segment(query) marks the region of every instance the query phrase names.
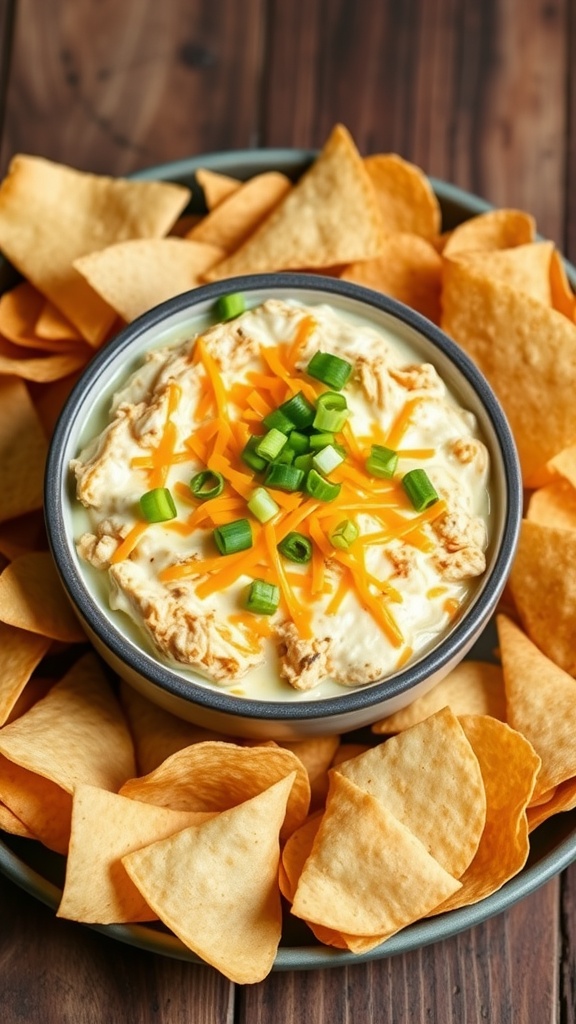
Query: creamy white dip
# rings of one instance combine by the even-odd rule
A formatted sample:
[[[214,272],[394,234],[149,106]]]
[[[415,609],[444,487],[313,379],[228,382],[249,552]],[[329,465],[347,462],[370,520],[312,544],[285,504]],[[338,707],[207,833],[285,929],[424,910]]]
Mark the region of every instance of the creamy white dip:
[[[346,686],[362,686],[391,674],[438,643],[466,607],[485,568],[484,552],[489,538],[489,458],[473,414],[461,408],[432,365],[418,362],[414,352],[391,332],[320,304],[309,308],[295,301],[269,300],[229,323],[216,325],[184,343],[151,352],[113,399],[106,428],[92,439],[72,463],[83,517],[76,544],[80,555],[106,579],[110,605],[136,623],[145,646],[195,679],[247,697],[274,700],[332,696]],[[322,502],[295,528],[312,538],[314,561],[300,566],[282,559],[290,596],[271,617],[244,611],[246,588],[254,577],[280,582],[261,538],[263,529],[245,505],[249,489],[262,486],[263,480],[237,456],[248,433],[261,433],[259,401],[280,405],[300,385],[319,394],[328,388],[305,374],[310,358],[320,350],[351,362],[354,371],[342,392],[350,411],[346,429],[336,438],[349,452],[344,463],[328,476],[343,487],[333,506]],[[218,579],[234,556],[219,556],[212,534],[219,516],[188,529],[187,520],[202,506],[191,497],[188,481],[201,470],[223,465],[211,462],[215,444],[231,467],[223,497],[231,498],[223,520],[248,518],[261,553],[247,573],[220,585]],[[171,490],[178,518],[140,527],[139,497],[159,483]],[[416,467],[424,469],[440,499],[421,519],[404,494],[401,477]],[[364,466],[372,443],[385,444],[391,439],[400,457],[393,481],[371,478]],[[335,520],[354,519],[360,536],[344,554],[330,545],[329,534]],[[286,385],[274,370],[277,358],[289,370]],[[290,511],[281,508],[271,527],[279,530]],[[295,354],[294,342],[303,323],[309,325]],[[312,499],[291,495],[293,506]],[[202,573],[195,572],[194,560],[201,560]],[[391,623],[391,632],[382,626],[383,618]]]

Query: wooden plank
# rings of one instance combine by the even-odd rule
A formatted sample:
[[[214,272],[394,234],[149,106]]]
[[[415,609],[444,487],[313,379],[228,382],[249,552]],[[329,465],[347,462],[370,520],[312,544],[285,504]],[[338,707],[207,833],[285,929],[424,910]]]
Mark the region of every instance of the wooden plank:
[[[148,0],[128,0],[95,4],[90,0],[21,0],[18,11],[6,126],[1,153],[2,171],[13,153],[33,151],[80,168],[105,173],[124,174],[141,167],[188,156],[194,153],[250,146],[256,141],[262,40],[262,0],[204,0],[191,4],[186,0],[162,4]]]
[[[111,940],[91,929],[61,920],[54,921],[53,912],[0,877],[0,905],[2,909],[2,924],[0,930],[0,1020],[10,1024],[20,1021],[30,1024],[92,1024],[96,1021],[109,1022],[136,1021],[140,1024],[181,1024],[193,1020],[195,1024],[232,1024],[234,987],[214,970],[144,952]]]
[[[558,954],[559,882],[555,879],[504,914],[451,939],[405,955],[342,969],[273,975],[259,985],[240,990],[237,995],[237,1024],[268,1024],[276,1020],[288,1020],[293,1024],[356,1024],[429,1024],[432,1020],[446,1024],[460,1024],[464,1021],[492,1021],[505,1024],[531,1020],[543,1024],[555,1023],[558,997],[556,967]]]

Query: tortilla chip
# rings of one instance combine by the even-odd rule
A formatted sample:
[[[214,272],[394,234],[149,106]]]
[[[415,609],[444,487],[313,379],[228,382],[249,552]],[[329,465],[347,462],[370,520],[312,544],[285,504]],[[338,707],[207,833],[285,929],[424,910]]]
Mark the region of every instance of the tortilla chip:
[[[201,168],[196,171],[196,179],[202,190],[207,208],[210,212],[212,210],[233,193],[241,187],[242,182],[236,178],[204,168]]]
[[[503,723],[485,715],[464,715],[459,720],[479,762],[487,797],[486,821],[478,849],[471,863],[460,879],[462,887],[433,912],[439,913],[476,903],[499,889],[523,868],[529,852],[528,829],[526,809],[531,797],[541,762],[531,745],[521,734]]]
[[[576,709],[576,681],[547,657],[516,625],[504,616],[497,616],[497,623],[506,689],[508,723],[524,735],[541,759],[542,763],[534,791],[534,798],[576,775],[576,733],[573,726]]]
[[[560,313],[502,283],[477,272],[471,265],[463,261],[446,261],[444,278],[442,326],[469,354],[492,385],[506,412],[515,437],[525,480],[576,437],[576,405],[570,397],[576,386],[576,324],[572,324]]]
[[[493,251],[501,249],[508,249],[516,246],[533,242],[536,235],[536,226],[534,218],[526,212],[510,209],[499,209],[485,212],[469,219],[456,227],[452,232],[442,251],[447,258],[465,252]]]
[[[374,797],[419,839],[428,851],[451,876],[460,877],[469,865],[477,849],[485,823],[486,801],[481,772],[477,759],[456,717],[447,707],[429,718],[335,769]]]
[[[124,784],[120,793],[130,798],[178,810],[215,811],[227,810],[253,797],[289,774],[297,772],[291,790],[282,837],[286,837],[303,822],[308,812],[310,797],[310,788],[307,774],[300,760],[290,751],[274,746],[243,747],[232,743],[206,741],[195,744],[171,755],[154,771],[141,778],[134,778]]]
[[[0,621],[25,630],[58,640],[72,643],[85,641],[86,637],[74,613],[62,586],[51,556],[49,552],[40,551],[27,553],[15,559],[0,575]]]
[[[379,154],[369,156],[364,159],[364,165],[373,183],[381,213],[384,234],[407,233],[417,235],[430,240],[438,236],[441,225],[441,212],[439,203],[428,179],[420,168],[395,154]]]
[[[520,539],[510,579],[510,585],[515,604],[524,629],[535,645],[554,663],[572,676],[576,675],[576,574],[566,569],[576,565],[576,534],[571,530],[545,526],[536,522],[523,520]]]
[[[45,384],[38,388],[34,397],[37,416],[47,436],[52,434],[61,411],[73,387],[79,378],[81,371],[77,372],[67,377]]]
[[[46,437],[25,385],[21,380],[13,377],[0,377],[0,491],[2,498],[0,505],[0,522],[6,521],[42,507],[44,468],[47,451]]]
[[[303,867],[311,851],[322,820],[323,811],[318,811],[313,814],[289,837],[282,850],[279,876],[280,888],[283,895],[288,901],[292,902]]]
[[[250,800],[207,821],[128,855],[121,862],[147,902],[183,943],[234,982],[247,985],[261,980],[271,971],[281,934],[281,907],[277,879],[279,859],[279,832],[284,816],[293,776],[289,775]]]
[[[543,241],[524,244],[511,248],[498,251],[460,253],[457,258],[466,262],[474,271],[508,285],[520,293],[526,294],[548,306],[552,305],[550,278],[550,267],[554,247],[552,242]]]
[[[462,662],[430,690],[403,709],[375,723],[372,727],[373,732],[379,734],[395,734],[409,728],[445,707],[449,707],[454,715],[487,715],[505,721],[506,715],[505,693],[501,666],[486,662],[470,660]]]
[[[15,702],[4,724],[8,724],[25,714],[36,703],[45,696],[51,688],[57,681],[55,678],[33,675],[28,681]]]
[[[548,465],[552,472],[556,475],[560,475],[566,480],[570,482],[573,487],[576,487],[576,443],[564,449],[552,458]]]
[[[12,159],[8,172],[0,187],[0,249],[15,267],[67,317],[89,343],[96,346],[102,341],[113,322],[115,314],[89,286],[72,265],[76,259],[106,245],[132,238],[162,237],[189,201],[189,189],[168,183],[120,180],[81,172],[39,157],[19,155]]]
[[[375,259],[357,262],[346,267],[341,276],[342,280],[352,281],[388,295],[409,306],[436,323],[440,322],[440,303],[442,268],[442,259],[430,243],[417,235],[404,233],[391,235],[384,240],[382,254]]]
[[[5,723],[32,673],[49,649],[51,642],[49,638],[31,633],[0,622],[0,727]]]
[[[292,188],[292,184],[289,178],[278,172],[272,171],[257,175],[235,189],[224,199],[187,234],[188,239],[213,246],[230,253],[239,247],[277,206]]]
[[[549,791],[549,798],[538,804],[532,804],[527,810],[528,827],[530,832],[556,814],[576,809],[576,775]]]
[[[571,484],[564,480],[557,481],[539,489],[533,492],[529,500],[526,513],[526,518],[543,526],[576,530],[576,489]]]
[[[292,742],[286,741],[279,741],[279,745],[293,752],[303,764],[307,772],[310,784],[311,792],[310,808],[315,809],[324,803],[328,790],[328,771],[337,752],[340,742],[340,737],[327,735]]]
[[[12,561],[21,555],[34,550],[47,549],[47,542],[44,525],[44,519],[42,510],[37,510],[0,524],[0,554],[4,555],[8,561]]]
[[[376,257],[381,249],[381,217],[371,181],[349,133],[342,125],[336,125],[318,158],[272,213],[239,249],[206,275],[206,280],[216,280],[235,275],[275,270],[328,267]]]
[[[71,832],[67,861],[65,882],[57,916],[87,923],[111,924],[153,920],[157,918],[127,874],[120,859],[127,854],[171,835],[193,824],[199,824],[211,816],[192,812],[175,811],[129,800],[117,794],[91,786],[80,785],[74,790]]]
[[[179,238],[126,240],[79,258],[73,264],[91,286],[126,322],[130,322],[153,307],[198,285],[204,272],[222,258],[223,250],[214,246]]]
[[[50,300],[45,300],[35,323],[35,332],[36,336],[51,342],[57,341],[76,342],[83,341],[80,333]]]
[[[556,248],[552,255],[550,267],[550,282],[552,302],[553,306],[570,320],[576,320],[576,296],[573,291],[567,275],[564,261]]]
[[[25,838],[36,839],[36,837],[25,824],[18,819],[16,815],[0,802],[0,830]]]
[[[26,380],[44,383],[63,378],[85,366],[91,355],[91,351],[88,346],[79,345],[72,351],[43,355],[33,352],[29,355],[23,356],[22,351],[12,344],[0,337],[0,374],[12,375]]]
[[[0,336],[18,346],[26,348],[43,349],[53,352],[61,350],[68,351],[74,347],[74,341],[62,336],[47,338],[38,334],[37,329],[38,319],[47,303],[44,297],[26,280],[0,295]]]
[[[376,936],[380,941],[427,913],[459,888],[460,884],[434,860],[425,847],[381,802],[343,776],[336,773],[332,778],[326,808],[310,855],[305,863],[294,894],[292,913],[306,920],[340,932],[363,937]]]

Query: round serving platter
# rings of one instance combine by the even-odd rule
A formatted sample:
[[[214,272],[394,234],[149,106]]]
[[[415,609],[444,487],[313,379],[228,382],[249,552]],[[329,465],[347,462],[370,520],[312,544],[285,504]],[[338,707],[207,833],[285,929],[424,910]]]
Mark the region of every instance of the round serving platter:
[[[576,859],[576,811],[556,815],[535,830],[531,838],[531,850],[527,863],[521,872],[494,894],[473,905],[418,922],[404,929],[367,954],[355,954],[316,944],[305,925],[287,914],[282,939],[273,970],[303,970],[343,966],[402,954],[451,937],[508,909],[562,871]],[[189,212],[204,212],[203,198],[195,179],[195,172],[202,167],[244,180],[264,171],[278,170],[295,180],[314,159],[315,151],[288,149],[261,149],[209,154],[148,168],[131,175],[136,179],[173,181],[193,189]],[[65,872],[65,859],[35,842],[0,832],[0,872],[39,901],[56,910],[60,902]],[[203,962],[160,924],[88,926],[120,942],[161,955],[195,963]],[[491,209],[491,205],[481,198],[440,180],[430,178],[442,209],[444,231],[475,215]],[[468,658],[492,660],[497,640],[492,622],[469,653]],[[0,257],[0,293],[12,285],[16,278],[14,271]],[[576,267],[566,264],[571,284],[576,287]]]

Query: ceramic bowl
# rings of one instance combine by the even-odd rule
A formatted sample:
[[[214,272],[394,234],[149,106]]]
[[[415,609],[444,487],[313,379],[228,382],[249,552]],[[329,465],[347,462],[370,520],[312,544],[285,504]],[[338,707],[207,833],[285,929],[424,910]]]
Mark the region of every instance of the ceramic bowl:
[[[521,512],[521,483],[514,441],[503,413],[491,389],[466,355],[432,323],[404,306],[373,291],[332,278],[301,274],[268,274],[232,279],[192,290],[158,306],[129,325],[92,360],[70,396],[53,435],[46,471],[45,509],[50,546],[65,589],[92,643],[116,673],[148,698],[177,715],[219,732],[249,737],[282,739],[348,731],[364,726],[408,704],[445,675],[464,657],[491,617],[508,576],[517,541]],[[308,305],[322,303],[390,330],[414,350],[419,361],[432,363],[461,405],[475,414],[491,460],[490,499],[491,534],[487,554],[487,569],[456,622],[428,652],[392,676],[360,688],[342,687],[339,695],[315,699],[313,690],[300,700],[270,701],[247,699],[196,679],[175,663],[162,662],[128,617],[109,608],[104,573],[97,573],[77,555],[75,541],[78,535],[78,508],[69,463],[100,428],[95,426],[107,413],[112,396],[137,367],[146,351],[192,336],[214,318],[214,304],[221,295],[241,291],[251,306],[272,297],[295,299]]]

